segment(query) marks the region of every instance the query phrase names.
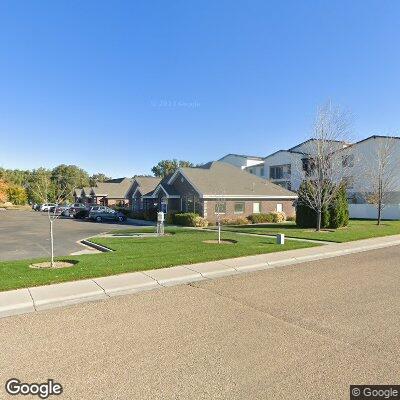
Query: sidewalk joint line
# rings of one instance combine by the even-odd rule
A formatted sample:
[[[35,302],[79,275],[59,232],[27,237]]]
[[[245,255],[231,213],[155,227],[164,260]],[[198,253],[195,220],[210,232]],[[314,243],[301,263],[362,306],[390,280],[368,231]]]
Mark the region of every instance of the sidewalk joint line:
[[[32,304],[35,311],[37,312],[37,310],[34,299],[30,290],[30,288],[27,288],[29,294],[32,300]]]
[[[104,288],[94,280],[96,278],[90,280],[95,283],[104,293],[108,298],[112,297],[107,293],[106,292]]]

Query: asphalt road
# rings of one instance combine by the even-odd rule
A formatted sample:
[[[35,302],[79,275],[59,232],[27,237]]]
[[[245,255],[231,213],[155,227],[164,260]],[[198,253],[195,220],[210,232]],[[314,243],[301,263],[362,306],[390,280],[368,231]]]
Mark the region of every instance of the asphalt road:
[[[50,254],[49,223],[46,213],[23,211],[0,211],[0,261],[22,259],[27,258],[46,257]],[[62,255],[67,255],[85,248],[76,242],[84,238],[116,228],[119,229],[128,223],[98,223],[67,218],[65,219],[57,219],[54,223],[55,253],[57,256]]]
[[[27,382],[40,382],[53,378],[64,386],[63,399],[127,399],[280,399],[322,399],[349,399],[349,384],[400,384],[400,246],[384,249],[291,266],[147,292],[0,320],[0,397],[5,399],[4,382],[13,376]]]

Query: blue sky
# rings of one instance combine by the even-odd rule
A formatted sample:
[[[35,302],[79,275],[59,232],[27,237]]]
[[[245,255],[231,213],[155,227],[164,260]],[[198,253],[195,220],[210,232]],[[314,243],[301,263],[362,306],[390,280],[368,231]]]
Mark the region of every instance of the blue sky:
[[[100,171],[115,177],[147,173],[159,159],[176,158],[202,162],[218,158],[227,153],[266,155],[278,149],[290,147],[309,136],[316,107],[330,99],[354,114],[354,138],[361,138],[374,134],[398,134],[400,125],[400,2],[394,1],[189,1],[12,1],[2,0],[0,7],[0,166],[11,168],[51,167],[61,163],[77,164],[92,173]]]

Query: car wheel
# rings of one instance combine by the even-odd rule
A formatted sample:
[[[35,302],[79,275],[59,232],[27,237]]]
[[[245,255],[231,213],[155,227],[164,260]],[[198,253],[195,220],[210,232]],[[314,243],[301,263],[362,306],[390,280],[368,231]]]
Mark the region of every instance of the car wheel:
[[[119,222],[123,222],[125,220],[124,217],[120,216],[119,215],[118,220]]]
[[[96,219],[97,222],[102,222],[102,217],[101,216],[97,216]]]

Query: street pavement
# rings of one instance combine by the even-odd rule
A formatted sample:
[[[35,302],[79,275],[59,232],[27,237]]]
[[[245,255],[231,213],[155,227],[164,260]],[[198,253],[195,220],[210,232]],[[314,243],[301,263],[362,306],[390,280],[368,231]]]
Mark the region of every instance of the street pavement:
[[[0,261],[30,258],[46,257],[50,254],[49,223],[46,213],[23,211],[9,211],[2,211],[0,215]],[[54,232],[55,256],[67,255],[85,248],[76,241],[114,229],[120,229],[130,223],[99,223],[68,218],[59,218],[54,223]]]
[[[304,399],[349,399],[349,384],[400,384],[400,346],[400,245],[387,248],[279,268],[203,281],[63,308],[0,319],[0,399],[14,398],[5,393],[4,384],[11,376],[26,382],[43,382],[50,378],[62,384],[65,392],[57,398],[70,399]]]

